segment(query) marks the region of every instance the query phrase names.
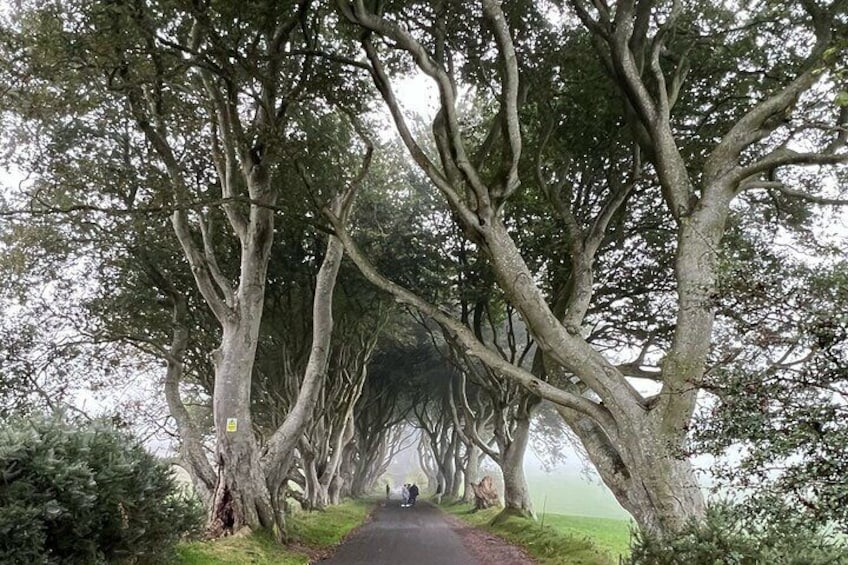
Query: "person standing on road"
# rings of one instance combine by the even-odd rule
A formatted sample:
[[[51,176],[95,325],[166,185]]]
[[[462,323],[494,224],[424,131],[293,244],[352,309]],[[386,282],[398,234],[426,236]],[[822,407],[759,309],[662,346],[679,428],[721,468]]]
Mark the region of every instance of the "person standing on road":
[[[388,501],[390,498],[390,488],[389,483],[386,483],[386,500]]]
[[[418,494],[419,496],[419,489],[414,482],[409,488],[409,505],[414,507]]]
[[[401,494],[402,496],[402,507],[405,507],[409,506],[408,502],[410,493],[409,489],[409,485],[405,483],[402,488]]]

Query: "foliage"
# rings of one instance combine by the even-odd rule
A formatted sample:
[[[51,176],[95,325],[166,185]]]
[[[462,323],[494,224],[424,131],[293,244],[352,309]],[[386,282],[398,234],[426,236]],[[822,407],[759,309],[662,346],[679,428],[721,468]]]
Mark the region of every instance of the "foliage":
[[[500,509],[496,508],[475,512],[467,505],[444,505],[443,509],[476,527],[480,527],[503,538],[511,543],[521,546],[541,564],[550,565],[612,565],[614,561],[611,555],[597,546],[593,539],[579,533],[539,524],[526,518],[514,516],[502,518]],[[498,516],[498,524],[491,523]]]
[[[788,497],[802,514],[820,524],[836,523],[848,531],[848,486],[844,483],[848,470],[848,456],[844,448],[848,439],[848,373],[848,317],[844,314],[848,298],[848,270],[843,262],[830,267],[793,264],[790,258],[770,255],[761,245],[748,248],[736,245],[737,264],[729,270],[724,284],[729,298],[721,318],[725,328],[731,328],[730,336],[721,336],[707,384],[714,396],[699,416],[694,437],[696,450],[722,456],[711,470],[721,488],[752,494],[748,506],[754,513],[770,508],[773,494]],[[740,344],[739,335],[745,335],[745,342]]]
[[[181,495],[173,481],[169,467],[144,450],[136,440],[105,422],[74,423],[57,416],[10,421],[0,432],[0,469],[3,479],[0,489],[0,562],[12,564],[51,563],[160,563],[179,539],[200,525],[200,513],[197,504]]]
[[[195,542],[183,544],[178,548],[177,565],[238,565],[242,564],[261,565],[300,565],[311,558],[303,552],[314,553],[321,553],[340,542],[350,531],[364,521],[374,506],[372,501],[354,500],[316,512],[297,512],[288,519],[290,539],[292,546],[287,548],[281,546],[267,533],[257,533],[244,537],[230,537],[207,542]]]
[[[717,504],[708,509],[705,519],[701,522],[691,521],[684,529],[674,536],[659,537],[644,531],[635,531],[631,557],[627,562],[631,565],[675,565],[681,563],[719,563],[733,565],[819,565],[848,563],[848,548],[844,543],[831,537],[831,533],[817,527],[785,508],[778,507],[771,515],[752,519],[738,507],[727,504]]]

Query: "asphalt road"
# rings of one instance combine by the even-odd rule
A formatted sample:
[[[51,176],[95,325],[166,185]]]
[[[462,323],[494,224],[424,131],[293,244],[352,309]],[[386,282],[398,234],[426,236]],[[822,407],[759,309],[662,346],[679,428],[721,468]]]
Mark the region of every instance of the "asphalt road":
[[[480,565],[479,561],[466,550],[461,540],[439,510],[425,502],[418,502],[415,507],[401,508],[399,500],[391,500],[383,507],[376,510],[371,521],[352,534],[337,550],[333,557],[316,562],[321,565]]]

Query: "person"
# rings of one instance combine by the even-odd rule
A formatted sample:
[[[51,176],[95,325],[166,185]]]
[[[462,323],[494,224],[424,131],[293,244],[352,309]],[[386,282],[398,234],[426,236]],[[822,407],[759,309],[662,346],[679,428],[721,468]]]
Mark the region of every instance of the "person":
[[[402,507],[406,507],[409,505],[408,503],[410,491],[409,490],[409,485],[405,483],[402,488],[401,492],[402,498]]]
[[[419,496],[419,488],[414,482],[409,488],[409,505],[414,507],[418,494]]]
[[[389,483],[386,483],[386,500],[388,501],[390,498],[390,488]]]

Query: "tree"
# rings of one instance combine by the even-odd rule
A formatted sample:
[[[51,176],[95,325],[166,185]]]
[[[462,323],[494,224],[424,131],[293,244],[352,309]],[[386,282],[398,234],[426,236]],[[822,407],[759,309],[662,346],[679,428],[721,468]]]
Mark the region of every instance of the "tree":
[[[287,152],[300,145],[298,116],[334,111],[321,103],[300,114],[331,67],[313,64],[326,13],[307,1],[287,4],[215,5],[180,6],[167,3],[67,4],[60,6],[24,6],[3,29],[10,46],[20,46],[22,55],[6,66],[12,102],[21,127],[38,127],[50,142],[45,168],[62,178],[62,167],[75,151],[71,147],[81,131],[90,132],[92,154],[108,153],[123,143],[132,146],[147,185],[131,184],[129,196],[168,210],[173,228],[198,290],[218,323],[219,342],[212,354],[214,369],[213,417],[216,431],[215,474],[209,528],[214,533],[230,532],[245,526],[272,528],[283,524],[276,502],[328,362],[334,284],[343,252],[339,241],[331,237],[315,285],[311,353],[296,401],[282,425],[274,431],[261,450],[253,431],[250,398],[254,359],[260,328],[278,195],[291,183],[285,168],[292,163]],[[344,171],[327,193],[313,195],[342,215],[352,200],[343,183],[358,184],[371,156],[366,141],[361,173]],[[183,361],[179,356],[185,339],[177,294],[170,292],[176,323],[169,361],[174,384]],[[104,190],[97,195],[108,208],[114,197],[90,170],[81,178]],[[228,236],[239,259],[234,267],[218,257]],[[132,128],[117,142],[100,122]],[[86,84],[91,96],[81,101],[73,93]],[[72,128],[56,127],[55,116],[73,124]],[[77,195],[64,192],[73,204]]]
[[[718,257],[733,202],[747,191],[770,190],[822,202],[816,194],[788,188],[788,169],[845,163],[844,113],[827,101],[833,86],[823,79],[844,54],[831,46],[844,22],[844,2],[771,5],[742,13],[723,6],[705,7],[701,3],[638,1],[587,3],[575,0],[557,25],[564,36],[587,33],[624,108],[621,115],[636,151],[629,177],[609,198],[590,229],[571,239],[569,283],[560,296],[547,296],[522,255],[503,213],[520,186],[523,143],[521,108],[528,85],[521,82],[521,66],[530,67],[535,35],[514,32],[546,19],[534,17],[528,3],[505,13],[499,1],[485,0],[472,6],[402,4],[374,10],[360,0],[336,2],[342,16],[366,33],[360,41],[375,81],[410,155],[449,204],[455,222],[488,259],[506,299],[518,310],[545,355],[548,381],[505,362],[449,314],[375,271],[338,220],[332,220],[348,252],[369,280],[444,325],[467,350],[491,368],[556,404],[617,499],[647,529],[670,533],[704,512],[704,501],[685,453],[687,435],[707,365],[718,295]],[[659,193],[675,244],[673,264],[660,265],[674,280],[672,335],[669,344],[661,349],[646,340],[643,348],[662,360],[658,372],[643,372],[645,356],[622,366],[587,343],[582,326],[593,298],[593,264],[613,214],[626,194],[642,181],[649,197]],[[439,154],[433,159],[412,136],[395,95],[386,64],[387,49],[403,52],[438,86],[440,106],[431,133]],[[496,69],[487,83],[497,109],[483,140],[470,136],[456,106],[462,79],[454,48],[468,61],[481,52]],[[662,385],[658,396],[644,397],[626,379],[634,373],[655,379]],[[483,40],[469,44],[448,22],[480,22]],[[703,48],[721,45],[726,56],[714,67],[704,64]],[[797,50],[783,50],[786,36],[799,39]],[[752,95],[739,102],[738,88],[749,88]],[[786,55],[777,64],[768,56],[777,50]],[[699,128],[696,113],[711,110]],[[643,175],[640,156],[647,160],[650,176]],[[416,18],[416,27],[400,25],[406,18]],[[715,107],[729,97],[735,104]],[[791,145],[800,135],[805,143]]]

